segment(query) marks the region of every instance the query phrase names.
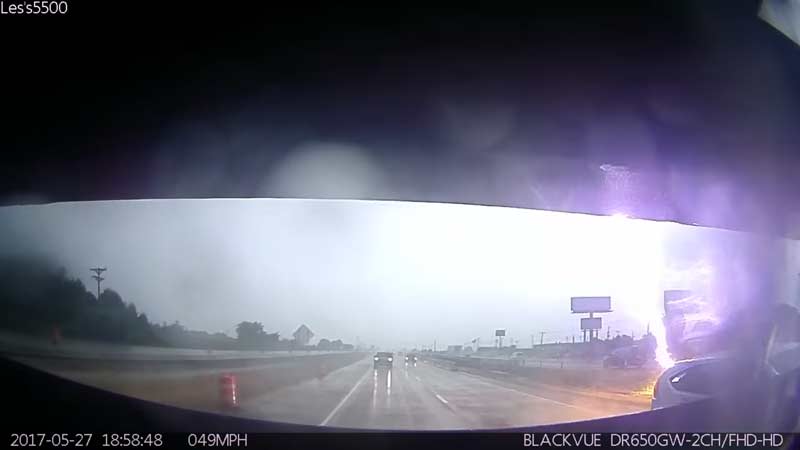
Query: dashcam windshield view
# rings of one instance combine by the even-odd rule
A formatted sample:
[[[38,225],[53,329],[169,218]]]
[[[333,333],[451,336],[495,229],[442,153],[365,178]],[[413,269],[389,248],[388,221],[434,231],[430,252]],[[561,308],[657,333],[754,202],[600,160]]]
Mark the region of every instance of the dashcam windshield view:
[[[2,208],[2,349],[9,357],[60,376],[127,395],[172,405],[282,422],[365,429],[488,429],[583,420],[666,407],[737,389],[729,351],[747,343],[724,332],[767,291],[788,301],[797,300],[797,277],[792,273],[763,274],[766,259],[786,255],[798,269],[800,249],[795,241],[663,222],[484,206],[383,201],[280,199],[208,199],[86,202]],[[776,368],[798,362],[798,329],[789,330],[774,354]],[[687,367],[665,380],[661,374],[681,361]]]
[[[515,5],[365,5],[247,2],[225,4],[3,0],[0,4],[0,361],[8,446],[141,447],[397,448],[612,447],[795,448],[800,440],[800,8],[799,0],[541,1]]]

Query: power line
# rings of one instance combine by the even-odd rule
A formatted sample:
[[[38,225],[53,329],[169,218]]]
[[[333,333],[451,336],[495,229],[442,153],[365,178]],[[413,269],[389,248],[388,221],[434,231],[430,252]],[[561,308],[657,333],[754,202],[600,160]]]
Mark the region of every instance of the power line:
[[[104,267],[97,267],[95,268],[91,268],[90,271],[95,272],[95,273],[96,274],[91,277],[97,281],[97,298],[99,301],[100,293],[100,284],[105,278],[100,275],[108,269]]]

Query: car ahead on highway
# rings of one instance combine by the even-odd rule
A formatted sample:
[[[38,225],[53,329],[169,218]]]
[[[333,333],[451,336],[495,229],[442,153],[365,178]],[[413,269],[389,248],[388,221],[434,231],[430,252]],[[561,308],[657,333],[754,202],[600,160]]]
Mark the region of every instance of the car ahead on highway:
[[[638,346],[627,346],[616,349],[613,351],[603,359],[603,367],[608,368],[617,368],[640,367],[646,363],[647,359],[643,350]]]
[[[374,368],[382,367],[386,367],[391,368],[393,363],[394,356],[392,352],[378,352],[373,358],[374,364]]]
[[[416,354],[410,353],[405,356],[405,360],[406,364],[411,365],[416,365],[418,361],[418,357]]]

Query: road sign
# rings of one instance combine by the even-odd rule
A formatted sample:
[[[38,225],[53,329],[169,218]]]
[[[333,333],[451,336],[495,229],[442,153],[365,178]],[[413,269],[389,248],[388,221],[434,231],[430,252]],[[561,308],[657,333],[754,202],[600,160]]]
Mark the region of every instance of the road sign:
[[[495,336],[497,337],[501,337],[505,336],[506,330],[504,329],[498,329],[497,331],[496,329]]]
[[[611,312],[611,298],[607,296],[605,297],[571,297],[571,309],[572,313],[592,313]]]
[[[596,318],[581,318],[581,330],[597,330],[602,329],[602,319],[598,317]]]

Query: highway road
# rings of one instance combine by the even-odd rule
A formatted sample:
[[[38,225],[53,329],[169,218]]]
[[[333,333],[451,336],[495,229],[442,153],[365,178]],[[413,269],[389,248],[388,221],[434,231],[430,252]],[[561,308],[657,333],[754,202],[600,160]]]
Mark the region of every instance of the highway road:
[[[412,429],[487,429],[573,421],[634,412],[646,409],[643,405],[612,401],[574,392],[513,384],[505,381],[437,366],[428,360],[409,367],[401,363],[390,369],[373,370],[371,357],[369,357],[330,373],[322,379],[314,379],[276,390],[255,398],[242,399],[239,415],[275,421],[348,428],[405,430]]]
[[[573,421],[635,412],[649,409],[649,400],[622,383],[609,383],[580,387],[567,384],[567,379],[576,376],[575,371],[552,369],[547,373],[512,373],[490,369],[457,367],[445,360],[425,360],[412,367],[399,363],[391,369],[373,370],[372,354],[349,353],[249,360],[225,360],[236,364],[218,367],[210,361],[175,360],[170,366],[156,361],[82,359],[39,357],[13,357],[21,362],[76,381],[139,398],[186,408],[231,413],[225,409],[219,409],[224,400],[220,398],[219,384],[221,374],[234,374],[237,380],[240,408],[232,414],[273,421],[358,429],[429,430],[501,428]],[[581,375],[590,377],[611,376],[622,379],[625,370]]]

